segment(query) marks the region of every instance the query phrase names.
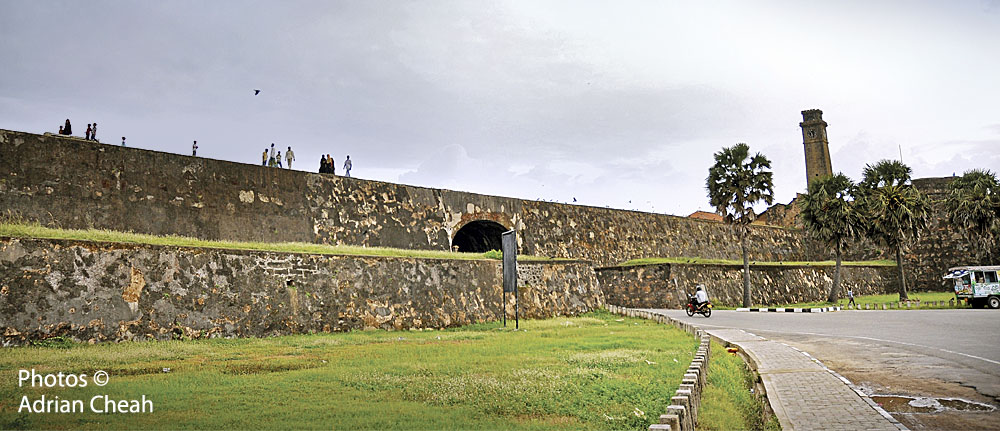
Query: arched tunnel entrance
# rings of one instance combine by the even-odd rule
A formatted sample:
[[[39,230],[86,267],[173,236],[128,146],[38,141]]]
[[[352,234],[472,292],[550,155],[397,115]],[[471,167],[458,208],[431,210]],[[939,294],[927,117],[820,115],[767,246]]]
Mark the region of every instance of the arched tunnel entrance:
[[[507,229],[502,225],[496,222],[483,220],[478,220],[467,223],[456,234],[451,245],[458,247],[458,251],[463,252],[473,252],[480,253],[492,250],[502,250],[502,244],[501,236]]]

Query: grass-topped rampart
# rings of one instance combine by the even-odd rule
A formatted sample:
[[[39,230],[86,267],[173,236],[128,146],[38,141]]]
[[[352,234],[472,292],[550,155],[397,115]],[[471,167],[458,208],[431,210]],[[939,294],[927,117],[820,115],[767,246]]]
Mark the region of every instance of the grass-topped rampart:
[[[387,257],[472,260],[497,259],[503,256],[498,252],[470,253],[429,250],[417,250],[390,248],[316,244],[296,242],[282,242],[278,243],[206,240],[182,236],[168,235],[164,236],[96,229],[63,229],[46,227],[36,223],[16,221],[0,222],[0,237],[31,238],[153,245],[166,246],[295,253],[330,255],[378,256]],[[565,260],[544,257],[520,255],[518,261],[550,261]]]
[[[716,265],[743,265],[742,260],[724,259],[712,259],[696,257],[669,257],[665,258],[651,258],[633,259],[620,264],[620,266],[637,266],[644,265],[677,264]],[[781,261],[777,262],[761,261],[750,261],[750,266],[814,266],[831,267],[835,265],[835,262],[831,260],[825,261]],[[891,260],[871,260],[869,261],[844,261],[841,265],[850,266],[884,266],[888,267],[897,265]]]

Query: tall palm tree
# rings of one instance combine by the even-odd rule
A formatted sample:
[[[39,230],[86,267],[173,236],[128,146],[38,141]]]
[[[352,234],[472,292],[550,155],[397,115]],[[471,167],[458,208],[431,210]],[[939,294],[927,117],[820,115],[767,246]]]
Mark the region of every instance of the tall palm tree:
[[[836,302],[840,294],[842,251],[852,240],[860,237],[862,228],[861,219],[854,205],[855,185],[849,178],[841,173],[813,180],[809,183],[808,192],[801,197],[801,210],[800,215],[804,228],[808,233],[834,249],[836,258],[835,274],[828,298],[828,302]]]
[[[752,206],[761,200],[770,205],[773,201],[773,174],[769,170],[772,164],[766,157],[758,153],[751,157],[748,144],[739,143],[732,147],[724,148],[719,152],[714,154],[715,164],[710,168],[706,183],[710,203],[729,225],[733,227],[740,240],[744,272],[743,307],[751,306],[749,268],[747,244],[750,223],[757,217]]]
[[[903,250],[918,239],[922,231],[926,229],[930,208],[929,200],[909,183],[911,169],[900,161],[883,160],[873,165],[866,165],[858,192],[858,202],[865,225],[865,235],[894,252],[896,259],[899,281],[899,297],[902,302],[908,298],[902,259]]]
[[[949,192],[945,202],[949,222],[962,230],[964,237],[972,244],[976,245],[976,253],[980,259],[985,260],[1000,256],[1000,183],[995,174],[987,170],[970,170],[952,182],[949,187]]]

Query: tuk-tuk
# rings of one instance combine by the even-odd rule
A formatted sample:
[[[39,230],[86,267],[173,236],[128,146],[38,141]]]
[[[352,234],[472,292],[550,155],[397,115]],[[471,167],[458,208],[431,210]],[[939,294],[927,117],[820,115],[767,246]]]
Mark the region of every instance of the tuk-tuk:
[[[956,297],[959,301],[964,300],[974,308],[982,308],[986,306],[993,309],[1000,309],[1000,277],[998,277],[1000,266],[962,266],[949,269],[943,279],[953,279]]]

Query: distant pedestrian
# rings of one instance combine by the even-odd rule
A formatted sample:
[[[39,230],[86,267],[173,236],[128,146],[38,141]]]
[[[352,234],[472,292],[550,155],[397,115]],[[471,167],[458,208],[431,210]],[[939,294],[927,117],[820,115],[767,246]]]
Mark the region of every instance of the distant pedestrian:
[[[352,168],[352,163],[349,155],[347,155],[343,167],[346,173],[345,174],[346,177],[350,177],[350,172]]]
[[[856,307],[855,299],[852,288],[849,287],[847,293],[849,300],[848,306],[852,306],[852,305]]]
[[[91,124],[87,123],[87,128],[85,132],[85,138],[86,140],[90,140],[91,138]]]
[[[327,157],[328,173],[335,175],[336,175],[335,168],[335,164],[334,160],[330,154],[327,154]]]
[[[126,136],[125,138],[123,135],[122,140],[121,146],[124,147],[126,146]]]
[[[195,156],[196,158],[196,154],[198,147],[196,139],[194,142],[193,140],[192,151],[192,156]]]
[[[72,127],[69,119],[66,119],[63,129],[63,134],[66,135],[72,135]]]
[[[292,163],[295,159],[294,154],[290,146],[287,149],[286,155],[287,165],[288,169],[292,169]]]
[[[326,157],[325,155],[321,155],[319,171],[319,173],[327,173],[328,171]]]
[[[274,143],[272,143],[270,149],[270,158],[274,158],[276,155],[276,149]]]
[[[264,149],[262,156],[262,166],[267,166],[268,152],[267,148]]]
[[[276,159],[276,163],[278,168],[282,168],[282,158],[281,153],[279,150],[277,153]]]
[[[59,126],[59,130],[58,134],[61,135],[65,134],[63,132],[63,126]]]
[[[97,141],[96,136],[97,127],[97,123],[95,122],[93,125],[91,133],[91,139],[95,141]]]

